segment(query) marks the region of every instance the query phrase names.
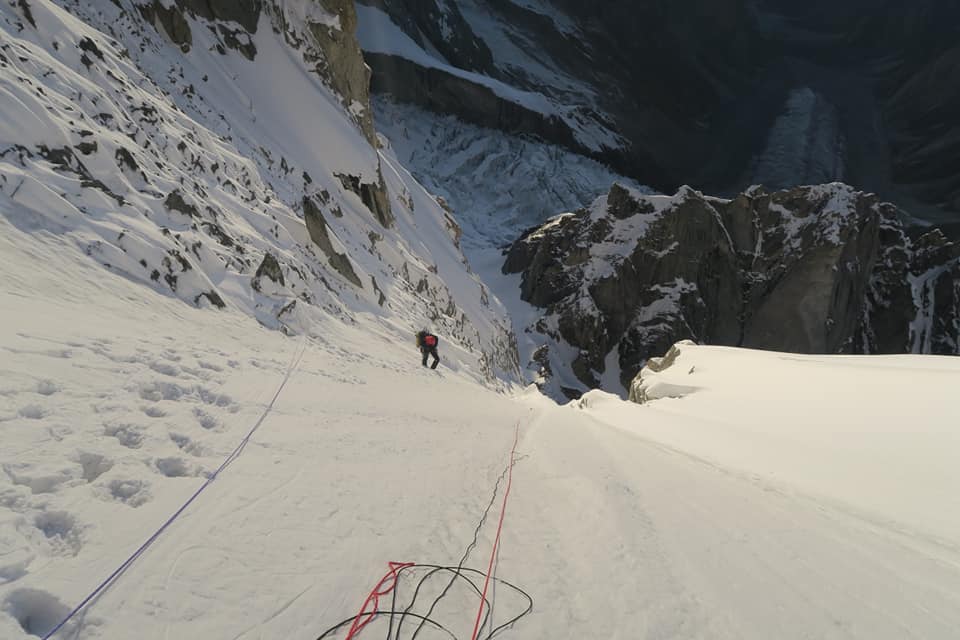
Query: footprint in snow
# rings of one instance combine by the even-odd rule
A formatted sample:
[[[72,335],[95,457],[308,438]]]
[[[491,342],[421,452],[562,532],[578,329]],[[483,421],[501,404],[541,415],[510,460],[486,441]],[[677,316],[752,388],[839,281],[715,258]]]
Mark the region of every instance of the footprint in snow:
[[[142,399],[154,402],[162,400],[170,400],[174,401],[179,400],[189,393],[189,389],[175,383],[163,381],[154,381],[140,386],[139,390],[139,394]]]
[[[76,518],[66,511],[42,511],[34,517],[34,525],[43,535],[47,540],[54,554],[76,556],[82,547],[82,529],[78,524]]]
[[[49,412],[41,406],[35,404],[31,404],[21,408],[19,411],[19,415],[24,418],[34,420],[40,420],[47,416]]]
[[[80,452],[73,458],[81,467],[83,479],[87,482],[91,483],[113,468],[114,464],[112,460],[101,454],[86,452]]]
[[[122,446],[132,449],[139,449],[145,438],[144,428],[138,425],[128,424],[119,424],[117,425],[105,425],[104,432],[105,435],[115,437]]]
[[[155,461],[155,466],[160,473],[168,478],[183,477],[199,475],[198,470],[184,459],[180,457],[167,457],[165,458],[160,458]]]
[[[38,382],[36,388],[36,393],[46,396],[50,396],[56,394],[63,389],[56,383],[51,380],[44,379]]]
[[[177,365],[170,362],[158,361],[153,361],[148,364],[150,369],[160,374],[172,377],[182,377],[182,370]]]
[[[143,409],[144,414],[149,417],[154,418],[160,418],[164,417],[168,415],[166,411],[161,408],[157,406],[148,406]]]
[[[220,424],[219,420],[215,416],[198,407],[194,409],[194,415],[198,421],[201,427],[207,430],[212,430],[217,428]]]
[[[197,457],[202,457],[209,454],[208,449],[200,443],[194,440],[188,436],[171,432],[169,436],[172,442],[183,452]]]
[[[4,465],[3,469],[14,485],[19,485],[29,488],[32,494],[47,494],[57,492],[62,485],[77,478],[75,472],[67,466],[50,468],[46,467],[36,467],[27,463]]]
[[[168,360],[175,362],[180,362],[183,358],[177,352],[169,349],[167,349],[162,352],[162,356]]]
[[[1,609],[11,616],[17,621],[24,632],[32,636],[43,637],[57,625],[70,611],[70,607],[46,591],[30,588],[22,588],[10,592],[4,599]],[[64,635],[69,634],[71,630],[75,630],[75,624],[69,624],[64,627]]]
[[[148,502],[151,498],[148,482],[137,479],[114,479],[108,483],[107,488],[112,499],[123,503],[131,507],[136,508]]]

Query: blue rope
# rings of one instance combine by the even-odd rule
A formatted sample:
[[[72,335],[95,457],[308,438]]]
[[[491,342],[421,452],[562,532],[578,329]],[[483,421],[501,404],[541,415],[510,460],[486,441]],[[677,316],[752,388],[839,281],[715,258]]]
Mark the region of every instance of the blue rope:
[[[305,349],[305,340],[301,345],[299,352],[295,352],[284,378],[264,412],[243,439],[224,461],[190,497],[178,510],[163,523],[161,527],[146,540],[134,553],[103,581],[50,631],[43,636],[43,640],[48,640],[61,630],[64,626],[68,622],[94,600],[103,594],[179,517],[218,476],[222,471],[238,457],[249,442],[251,438],[271,412],[284,387],[299,364]]]

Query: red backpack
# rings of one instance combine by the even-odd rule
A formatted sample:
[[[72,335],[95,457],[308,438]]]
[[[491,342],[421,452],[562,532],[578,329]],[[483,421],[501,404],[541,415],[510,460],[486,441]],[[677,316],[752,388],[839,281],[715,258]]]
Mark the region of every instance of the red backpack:
[[[432,334],[428,334],[424,336],[423,341],[425,346],[430,347],[436,347],[438,343],[438,338]]]

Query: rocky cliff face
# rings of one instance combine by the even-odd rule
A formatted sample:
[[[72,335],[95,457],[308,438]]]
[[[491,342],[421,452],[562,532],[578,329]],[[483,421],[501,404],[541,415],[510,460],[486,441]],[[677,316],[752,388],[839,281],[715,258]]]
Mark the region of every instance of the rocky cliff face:
[[[960,249],[936,230],[913,241],[905,235],[895,207],[840,183],[767,193],[758,187],[731,200],[707,197],[687,187],[672,196],[647,196],[616,186],[590,208],[560,216],[524,234],[509,250],[503,272],[522,274],[522,299],[545,309],[545,317],[530,329],[546,335],[554,353],[537,355],[555,371],[568,366],[584,388],[596,388],[605,380],[618,380],[623,391],[648,359],[663,354],[678,340],[805,353],[958,353],[960,319]]]

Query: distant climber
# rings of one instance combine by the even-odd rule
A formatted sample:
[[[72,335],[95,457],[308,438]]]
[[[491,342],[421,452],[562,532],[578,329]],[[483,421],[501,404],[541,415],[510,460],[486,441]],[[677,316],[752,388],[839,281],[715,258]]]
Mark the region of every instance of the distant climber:
[[[424,329],[417,333],[416,338],[416,342],[422,354],[422,364],[425,368],[427,365],[428,355],[433,357],[432,369],[436,369],[439,362],[439,357],[437,352],[437,348],[439,340],[437,336]]]

